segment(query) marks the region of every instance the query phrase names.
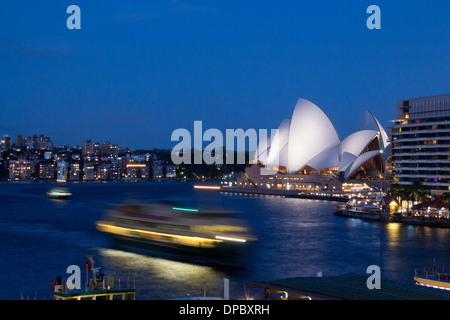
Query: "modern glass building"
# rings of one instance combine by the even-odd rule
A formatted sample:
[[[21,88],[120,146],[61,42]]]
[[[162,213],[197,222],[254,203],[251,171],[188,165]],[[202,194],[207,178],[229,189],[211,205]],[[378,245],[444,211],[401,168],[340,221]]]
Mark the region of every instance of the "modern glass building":
[[[392,152],[394,182],[404,185],[419,181],[431,188],[433,193],[440,194],[450,190],[450,94],[445,94],[397,101],[397,119],[392,121],[395,125],[389,126],[391,130]]]

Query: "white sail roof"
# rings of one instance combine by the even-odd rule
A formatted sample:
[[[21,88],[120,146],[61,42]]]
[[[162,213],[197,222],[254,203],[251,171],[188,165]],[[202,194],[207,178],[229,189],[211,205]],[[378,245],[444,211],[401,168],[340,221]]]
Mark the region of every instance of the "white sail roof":
[[[287,167],[288,172],[293,173],[299,170],[318,154],[332,146],[338,144],[340,140],[337,132],[330,120],[322,110],[310,101],[303,99],[299,99],[294,110],[291,120],[289,135],[288,162]]]
[[[308,162],[307,165],[317,170],[319,170],[325,168],[336,167],[338,166],[340,161],[338,152],[339,148],[339,144],[336,144],[321,152]]]
[[[277,131],[271,140],[271,145],[269,155],[268,153],[267,163],[272,165],[276,165],[287,166],[287,154],[289,139],[290,119],[284,119],[281,123]]]
[[[384,129],[376,118],[370,111],[366,110],[365,110],[361,116],[359,120],[355,129],[355,131],[368,130],[374,130],[380,132],[381,138],[382,148],[384,149],[390,144],[388,136]]]
[[[353,161],[358,157],[353,154],[346,152],[344,152],[340,158],[340,161],[338,167],[338,172],[345,171],[353,162]]]
[[[380,150],[373,150],[375,151],[370,151],[363,154],[354,160],[351,165],[345,171],[344,178],[347,179],[359,168],[365,163],[371,159],[382,154]]]
[[[348,136],[340,143],[339,152],[339,157],[341,158],[345,152],[349,153],[355,156],[359,156],[365,147],[378,135],[378,131],[370,130],[363,130],[352,133]]]

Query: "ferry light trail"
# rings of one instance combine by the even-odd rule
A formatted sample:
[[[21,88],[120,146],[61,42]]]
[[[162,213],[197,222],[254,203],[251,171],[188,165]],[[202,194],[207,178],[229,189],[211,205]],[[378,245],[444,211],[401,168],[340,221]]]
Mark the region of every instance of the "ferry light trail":
[[[173,210],[182,211],[194,212],[198,212],[198,209],[181,208],[179,207],[172,207]]]
[[[220,190],[220,186],[194,186],[194,189],[211,189]]]
[[[107,232],[115,234],[121,234],[133,237],[145,235],[152,236],[159,236],[168,237],[174,239],[178,239],[182,244],[190,246],[199,247],[213,248],[217,246],[222,241],[218,239],[216,240],[214,239],[195,236],[189,236],[173,234],[157,232],[144,230],[140,229],[123,227],[112,225],[107,223],[97,222],[97,229],[100,231]]]
[[[225,240],[231,241],[242,242],[246,242],[246,240],[245,239],[233,238],[221,236],[215,236],[216,239]]]
[[[162,236],[165,236],[173,239],[177,239],[186,245],[198,247],[200,246],[208,248],[216,247],[219,243],[225,241],[230,241],[246,243],[245,239],[234,238],[221,236],[215,236],[215,239],[193,236],[180,235],[157,232],[144,230],[140,229],[123,227],[113,225],[106,223],[101,222],[97,222],[96,224],[99,231],[107,232],[117,234],[122,234],[134,237],[137,235]]]

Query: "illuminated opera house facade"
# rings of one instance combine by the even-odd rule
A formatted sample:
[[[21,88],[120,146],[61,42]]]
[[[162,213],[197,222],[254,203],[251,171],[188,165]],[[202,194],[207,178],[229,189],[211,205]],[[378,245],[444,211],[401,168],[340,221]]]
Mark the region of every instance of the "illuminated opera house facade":
[[[316,104],[304,99],[299,99],[296,105],[291,118],[283,120],[274,135],[264,143],[259,143],[253,163],[246,168],[245,172],[237,181],[238,187],[255,187],[269,189],[324,191],[341,191],[352,182],[378,180],[384,176],[386,165],[386,150],[390,144],[387,134],[373,114],[366,110],[362,115],[354,133],[341,140],[333,124],[324,112]]]

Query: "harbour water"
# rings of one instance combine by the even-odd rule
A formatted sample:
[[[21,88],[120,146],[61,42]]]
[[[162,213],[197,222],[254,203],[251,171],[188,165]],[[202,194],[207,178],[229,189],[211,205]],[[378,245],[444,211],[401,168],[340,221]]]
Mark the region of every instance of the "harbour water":
[[[278,196],[212,192],[193,189],[193,184],[188,182],[154,181],[150,182],[66,183],[74,195],[68,200],[54,200],[46,197],[46,192],[56,183],[0,183],[0,300],[27,298],[49,299],[53,292],[47,288],[56,275],[66,275],[66,268],[70,265],[79,265],[82,271],[87,254],[92,253],[102,272],[121,279],[122,283],[135,281],[137,299],[171,299],[187,296],[203,296],[204,292],[209,296],[223,296],[222,278],[230,278],[230,299],[240,299],[246,297],[245,280],[270,280],[301,276],[314,276],[321,271],[323,276],[338,275],[350,272],[365,274],[368,265],[379,265],[382,278],[412,283],[415,268],[431,267],[435,256],[438,269],[443,266],[450,267],[450,229],[376,222],[335,216],[333,212],[337,203],[329,201],[288,198]],[[237,210],[242,218],[246,220],[258,239],[240,267],[231,267],[204,265],[185,260],[163,258],[155,254],[144,254],[131,250],[116,247],[107,237],[96,230],[94,222],[101,218],[105,209],[112,203],[120,203],[128,200],[177,200],[191,206],[211,206]]]

